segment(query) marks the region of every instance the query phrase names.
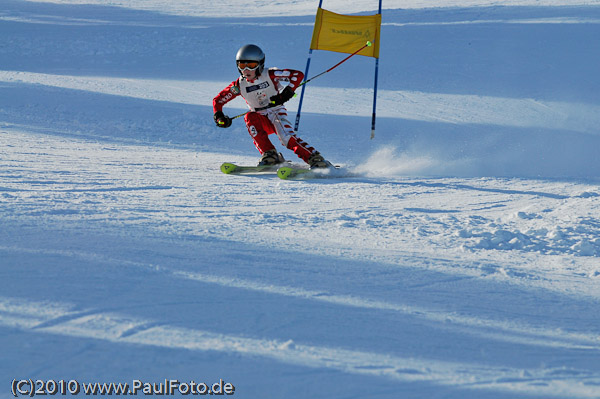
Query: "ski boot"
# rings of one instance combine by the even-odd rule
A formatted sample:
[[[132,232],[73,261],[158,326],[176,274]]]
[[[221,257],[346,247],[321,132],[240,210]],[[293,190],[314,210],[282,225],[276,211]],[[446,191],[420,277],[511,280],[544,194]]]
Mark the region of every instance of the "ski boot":
[[[258,166],[265,166],[276,165],[285,162],[285,160],[282,154],[277,152],[276,150],[270,150],[263,153],[263,154],[258,164]]]
[[[311,169],[332,167],[333,165],[328,161],[324,159],[322,155],[318,152],[315,152],[315,153],[311,155],[307,162],[309,164],[310,168]]]

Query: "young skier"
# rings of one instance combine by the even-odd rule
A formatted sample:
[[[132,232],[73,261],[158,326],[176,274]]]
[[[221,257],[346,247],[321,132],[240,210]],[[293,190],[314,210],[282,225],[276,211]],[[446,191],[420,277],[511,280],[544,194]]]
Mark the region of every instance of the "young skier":
[[[311,146],[296,136],[293,128],[287,117],[287,111],[283,104],[294,96],[294,91],[303,80],[304,74],[298,70],[270,68],[264,74],[265,55],[259,47],[250,43],[240,48],[236,56],[236,65],[241,76],[234,81],[217,95],[213,100],[214,119],[217,126],[223,128],[231,126],[232,120],[222,112],[223,106],[230,101],[240,95],[244,98],[250,110],[245,116],[244,120],[256,147],[262,156],[258,165],[273,165],[284,162],[283,156],[277,151],[267,135],[276,134],[282,144],[293,152],[313,168],[327,167],[331,165]]]

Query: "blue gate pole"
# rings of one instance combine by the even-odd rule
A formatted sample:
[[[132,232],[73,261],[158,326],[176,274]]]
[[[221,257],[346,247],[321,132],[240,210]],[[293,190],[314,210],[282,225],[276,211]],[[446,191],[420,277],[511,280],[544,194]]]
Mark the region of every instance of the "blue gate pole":
[[[299,123],[303,101],[304,94],[306,87],[306,85],[302,85],[302,88],[296,118],[294,127],[294,131],[297,132],[298,130]],[[308,73],[313,49],[310,49],[305,70],[305,77],[308,76]]]
[[[298,109],[295,122],[294,131],[296,132],[298,131],[299,123],[303,101],[304,93],[307,85],[303,85],[302,88]],[[311,59],[313,50],[309,48],[309,53],[305,70],[305,80],[308,76],[308,73]],[[321,8],[323,0],[319,0],[319,3],[318,8]]]
[[[379,58],[376,58],[375,76],[374,81],[374,91],[373,104],[372,119],[371,130],[371,134],[370,138],[373,139],[375,135],[376,113],[376,108],[377,88],[378,74],[379,62]]]
[[[379,62],[379,58],[376,58],[375,68],[374,85],[373,110],[372,113],[371,136],[369,138],[373,139],[375,135],[376,113],[376,108],[377,88],[378,76]],[[379,0],[379,6],[378,13],[381,14],[382,12],[382,0]],[[381,38],[381,31],[380,36]]]

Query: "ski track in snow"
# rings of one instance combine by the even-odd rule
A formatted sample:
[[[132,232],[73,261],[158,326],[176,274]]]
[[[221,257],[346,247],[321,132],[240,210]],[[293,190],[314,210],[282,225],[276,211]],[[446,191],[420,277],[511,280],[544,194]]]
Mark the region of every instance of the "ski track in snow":
[[[503,179],[377,179],[362,177],[316,184],[312,182],[279,182],[270,177],[222,177],[216,169],[207,174],[202,173],[224,156],[219,154],[201,154],[184,149],[125,144],[113,144],[37,133],[33,134],[5,128],[10,135],[2,151],[4,220],[14,225],[37,226],[47,229],[75,226],[104,233],[117,229],[131,232],[150,230],[185,237],[201,236],[285,250],[293,247],[293,253],[319,254],[336,258],[379,263],[387,268],[408,267],[447,274],[455,279],[485,278],[528,290],[533,287],[597,303],[600,272],[597,260],[597,227],[593,217],[599,196],[592,185],[526,181],[514,181],[510,189],[503,188]],[[55,311],[74,307],[62,302],[29,302],[16,298],[3,298],[2,326],[59,335],[199,351],[206,350],[255,355],[303,367],[322,368],[401,381],[426,381],[441,385],[571,397],[593,397],[600,376],[584,369],[540,368],[512,368],[395,356],[331,346],[307,345],[285,338],[263,339],[174,326],[160,319],[141,319],[124,314],[86,309]],[[0,252],[26,259],[30,253],[45,258],[66,257],[83,264],[103,263],[157,273],[164,277],[343,307],[395,313],[424,321],[449,332],[512,345],[597,353],[599,333],[546,328],[513,320],[419,306],[372,297],[245,278],[180,269],[161,263],[148,263],[85,251],[44,249],[17,243],[0,246]],[[354,197],[362,198],[361,190],[375,191],[377,200],[351,206]],[[460,197],[461,209],[449,208],[443,202],[448,193]],[[323,195],[318,209],[304,201],[307,196]],[[288,198],[281,209],[276,205],[261,205],[273,198]],[[511,259],[515,250],[530,259],[531,263]],[[424,241],[438,253],[415,250]],[[254,194],[251,200],[245,193],[251,186]],[[335,199],[325,199],[335,189]],[[205,184],[217,177],[214,185]],[[480,251],[496,253],[483,256]],[[572,218],[574,208],[579,218]],[[369,161],[362,168],[369,170]]]
[[[236,397],[598,398],[600,341],[600,230],[598,54],[597,36],[600,18],[597,1],[577,0],[510,1],[464,0],[385,2],[376,141],[366,142],[372,95],[370,84],[354,78],[372,74],[372,60],[357,58],[306,91],[301,135],[349,172],[341,178],[283,182],[271,175],[225,176],[217,168],[222,161],[252,164],[257,158],[244,126],[237,123],[226,132],[212,126],[211,98],[236,75],[223,67],[243,40],[256,40],[280,66],[302,66],[315,7],[314,1],[240,3],[236,0],[198,5],[197,1],[117,0],[9,1],[0,7],[0,327],[3,352],[0,373],[8,377],[124,382],[136,377],[152,383],[167,378],[213,380],[224,378],[236,385]],[[372,12],[374,2],[330,0],[323,6],[336,12]],[[317,53],[313,60],[315,74],[340,59],[340,54]],[[271,44],[275,36],[299,50],[282,52]],[[230,116],[246,111],[242,100],[227,105]],[[297,100],[288,107],[293,115]]]
[[[180,0],[166,4],[158,0],[112,0],[110,6],[157,12],[168,14],[188,16],[222,17],[224,9],[231,9],[240,10],[239,2],[233,0],[227,0],[217,3],[204,3],[199,8],[197,2],[192,0]],[[251,6],[247,4],[238,12],[240,17],[267,17],[293,15],[314,15],[316,5],[313,0],[296,0],[284,3],[275,3],[263,0],[254,0]],[[383,5],[384,9],[411,8],[420,9],[430,7],[474,7],[495,6],[499,4],[498,0],[439,0],[433,3],[425,0],[389,0]],[[355,0],[351,2],[331,1],[325,4],[324,8],[331,7],[334,12],[349,14],[377,10],[377,2],[370,0]],[[500,4],[508,6],[514,5],[523,6],[573,6],[598,4],[593,0],[503,0]],[[59,3],[77,5],[105,5],[104,0],[25,0],[42,3]]]
[[[592,397],[600,378],[583,370],[530,369],[526,370],[488,367],[468,364],[421,360],[336,348],[301,345],[290,341],[283,342],[254,339],[162,325],[147,321],[108,312],[78,311],[69,311],[69,305],[57,303],[16,302],[0,298],[0,310],[3,314],[1,321],[5,326],[43,331],[52,334],[91,338],[114,342],[178,348],[194,351],[222,351],[273,358],[284,363],[289,363],[316,368],[336,369],[346,373],[373,375],[403,381],[428,381],[443,385],[467,385],[472,389],[506,389],[505,385],[510,385],[509,391],[540,393],[553,396],[570,395],[577,397]],[[573,380],[585,383],[573,389]]]

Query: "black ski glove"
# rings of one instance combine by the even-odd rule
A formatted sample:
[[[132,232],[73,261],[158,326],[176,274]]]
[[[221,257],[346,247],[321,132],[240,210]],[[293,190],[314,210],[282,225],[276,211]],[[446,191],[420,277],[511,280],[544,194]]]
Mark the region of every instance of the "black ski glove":
[[[290,86],[286,86],[282,91],[276,95],[271,97],[270,100],[272,105],[275,106],[282,105],[289,100],[295,95],[294,91]]]
[[[232,119],[227,116],[221,111],[217,111],[214,115],[214,119],[217,126],[222,128],[226,128],[230,127],[232,123]]]

